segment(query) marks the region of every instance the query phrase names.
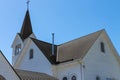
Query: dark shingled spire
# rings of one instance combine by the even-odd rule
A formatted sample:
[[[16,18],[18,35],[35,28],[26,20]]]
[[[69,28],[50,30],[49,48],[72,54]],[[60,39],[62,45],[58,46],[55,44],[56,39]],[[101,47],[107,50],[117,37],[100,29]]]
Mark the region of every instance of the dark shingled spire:
[[[27,10],[26,13],[23,24],[21,30],[20,34],[23,40],[27,38],[28,37],[33,33],[32,28],[31,22],[29,14],[29,10]]]

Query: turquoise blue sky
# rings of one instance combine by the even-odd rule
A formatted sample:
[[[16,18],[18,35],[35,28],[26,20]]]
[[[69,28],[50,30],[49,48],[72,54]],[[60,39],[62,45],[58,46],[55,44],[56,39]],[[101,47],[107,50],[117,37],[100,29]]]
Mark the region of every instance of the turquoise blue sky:
[[[105,29],[106,30],[114,45],[119,54],[120,52],[120,0],[31,0],[30,3],[30,13],[33,30],[38,39],[48,42],[51,42],[51,33],[55,32],[55,42],[56,44],[60,44],[88,34],[99,30],[101,29]],[[20,32],[20,31],[23,21],[26,11],[26,0],[0,0],[0,49],[11,63],[12,52],[11,45],[16,35],[16,33]]]

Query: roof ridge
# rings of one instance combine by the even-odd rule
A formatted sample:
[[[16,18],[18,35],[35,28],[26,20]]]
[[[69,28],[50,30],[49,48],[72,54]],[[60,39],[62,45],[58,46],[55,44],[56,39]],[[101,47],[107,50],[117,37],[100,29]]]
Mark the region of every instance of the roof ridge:
[[[43,41],[44,40],[41,40],[30,37],[30,39],[32,39],[33,41],[33,39],[44,43],[52,45],[52,43]],[[56,44],[53,45],[58,46]]]
[[[63,44],[59,46],[58,47],[58,51],[59,49],[58,53],[59,52],[57,57],[57,61],[62,62],[62,61],[66,61],[72,59],[84,58],[84,57],[90,49],[92,45],[93,45],[100,35],[104,30],[100,30],[100,31],[95,32],[82,37],[76,39]]]
[[[38,72],[25,70],[17,69],[14,70],[16,71],[20,71],[29,72],[41,74],[45,74],[47,73]]]
[[[47,79],[52,80],[58,80],[58,79],[46,73],[38,72],[25,70],[17,69],[14,70],[18,73],[17,74],[23,79],[20,80],[30,80],[28,79],[32,80],[30,79],[35,80],[42,80],[40,79],[45,80]]]
[[[95,32],[90,33],[84,36],[78,37],[80,38],[73,39],[64,43],[63,43],[57,46],[60,46],[71,42],[85,37],[89,36],[93,34],[97,33],[101,32],[100,33],[104,31],[106,29],[103,29],[99,30]]]
[[[17,73],[13,67],[7,59],[1,50],[0,49],[0,53],[2,56],[6,61],[13,71],[17,76],[20,80],[21,80],[21,78]]]

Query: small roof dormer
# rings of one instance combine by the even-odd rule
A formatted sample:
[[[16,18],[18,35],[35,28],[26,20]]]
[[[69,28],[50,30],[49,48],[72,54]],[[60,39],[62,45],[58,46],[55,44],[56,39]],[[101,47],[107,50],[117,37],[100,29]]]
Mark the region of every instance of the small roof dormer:
[[[32,30],[32,26],[29,13],[29,10],[27,10],[26,13],[22,26],[20,33],[21,38],[24,40],[30,36],[33,32]]]

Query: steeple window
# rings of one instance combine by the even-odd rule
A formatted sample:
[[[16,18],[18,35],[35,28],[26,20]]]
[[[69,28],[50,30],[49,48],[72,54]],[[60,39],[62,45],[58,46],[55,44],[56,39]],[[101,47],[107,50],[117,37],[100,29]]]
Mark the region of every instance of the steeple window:
[[[19,45],[16,45],[15,50],[15,55],[19,54],[21,50],[21,44],[17,44]]]

